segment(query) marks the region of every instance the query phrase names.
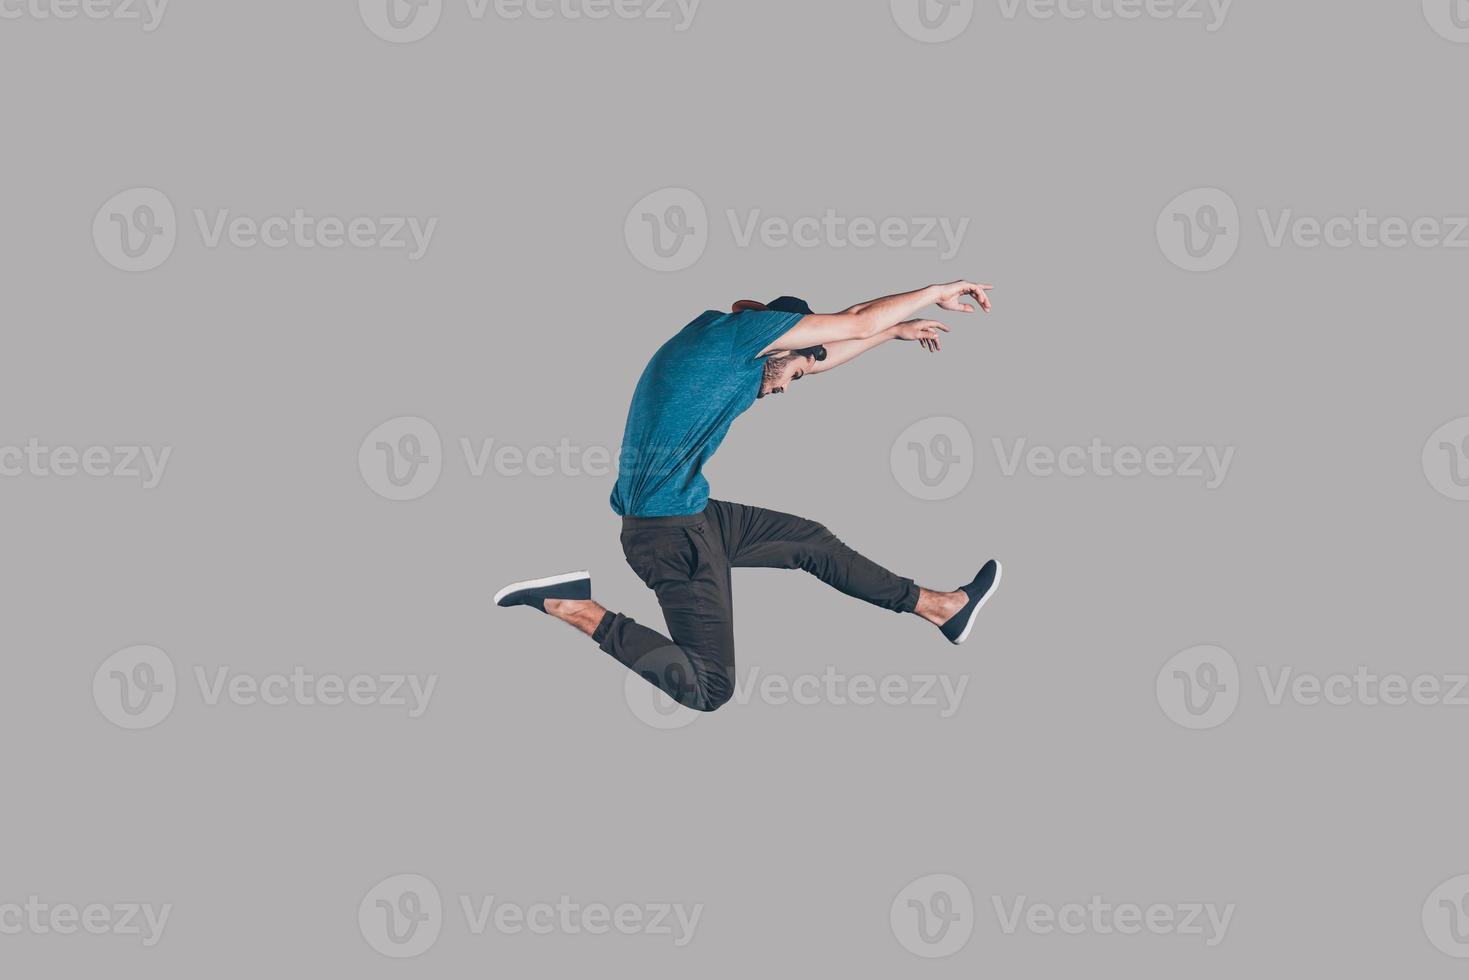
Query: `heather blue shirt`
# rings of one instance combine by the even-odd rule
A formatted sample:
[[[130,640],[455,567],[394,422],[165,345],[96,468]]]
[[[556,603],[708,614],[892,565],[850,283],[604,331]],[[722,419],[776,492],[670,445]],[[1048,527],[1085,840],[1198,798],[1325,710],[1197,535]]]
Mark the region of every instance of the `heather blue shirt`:
[[[722,442],[733,420],[751,406],[758,395],[765,364],[759,354],[801,320],[803,314],[753,310],[731,315],[709,310],[686,326],[656,352],[641,375],[630,406],[623,439],[618,480],[611,495],[611,507],[619,516],[654,517],[702,513],[709,497],[709,485],[700,471]]]

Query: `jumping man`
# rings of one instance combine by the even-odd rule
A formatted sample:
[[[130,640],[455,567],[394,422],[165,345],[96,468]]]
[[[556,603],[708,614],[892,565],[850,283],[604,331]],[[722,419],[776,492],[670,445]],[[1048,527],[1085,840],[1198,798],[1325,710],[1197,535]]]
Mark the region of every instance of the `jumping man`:
[[[816,315],[804,301],[786,296],[767,304],[746,300],[735,304],[729,314],[709,310],[684,327],[652,356],[637,385],[628,415],[612,509],[622,517],[621,542],[627,562],[658,598],[671,639],[593,601],[589,572],[582,571],[511,584],[494,597],[498,606],[530,605],[583,631],[610,655],[663,690],[678,703],[703,711],[714,711],[731,699],[735,680],[731,567],[800,568],[843,593],[897,613],[913,613],[938,627],[952,643],[963,643],[1000,579],[1000,564],[989,560],[970,583],[956,592],[931,591],[892,573],[849,548],[821,524],[779,512],[711,499],[702,467],[721,444],[732,422],[759,398],[780,393],[797,380],[829,371],[889,340],[917,341],[924,349],[937,353],[945,324],[925,319],[907,319],[932,304],[951,312],[990,311],[989,286],[961,280],[862,303],[836,314]]]

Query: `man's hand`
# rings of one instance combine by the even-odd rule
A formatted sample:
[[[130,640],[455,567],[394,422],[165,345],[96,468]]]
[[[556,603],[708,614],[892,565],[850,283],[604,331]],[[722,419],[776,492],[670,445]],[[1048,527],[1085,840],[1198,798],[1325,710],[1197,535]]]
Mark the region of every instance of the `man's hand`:
[[[898,324],[893,329],[895,338],[907,341],[918,341],[922,347],[930,352],[941,351],[939,336],[940,332],[949,332],[949,327],[937,321],[924,319],[915,319]]]
[[[934,287],[937,294],[936,303],[942,309],[953,312],[974,312],[975,306],[964,301],[964,297],[970,297],[977,301],[979,307],[987,313],[991,310],[991,304],[985,292],[994,288],[992,285],[975,283],[961,280],[948,284],[938,285]]]

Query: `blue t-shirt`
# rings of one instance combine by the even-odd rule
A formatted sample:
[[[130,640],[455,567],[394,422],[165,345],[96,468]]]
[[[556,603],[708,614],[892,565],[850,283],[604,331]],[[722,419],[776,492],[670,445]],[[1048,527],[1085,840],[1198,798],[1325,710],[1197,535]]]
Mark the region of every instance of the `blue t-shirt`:
[[[611,495],[611,507],[617,514],[639,517],[682,516],[703,512],[710,489],[701,469],[722,442],[732,421],[751,406],[758,395],[764,368],[761,352],[800,321],[803,314],[753,310],[731,315],[709,310],[687,325],[656,352],[642,374],[632,400],[623,437],[618,480]]]

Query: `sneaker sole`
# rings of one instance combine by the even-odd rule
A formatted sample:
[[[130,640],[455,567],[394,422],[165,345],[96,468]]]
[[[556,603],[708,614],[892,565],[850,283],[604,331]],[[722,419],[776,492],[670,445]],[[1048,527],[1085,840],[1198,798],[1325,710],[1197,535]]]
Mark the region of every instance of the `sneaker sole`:
[[[991,586],[975,607],[958,639],[951,641],[956,645],[962,644],[968,637],[975,624],[979,613],[998,589],[1001,583],[1003,568],[1002,564],[997,562],[995,578]]]
[[[495,594],[493,602],[498,606],[502,599],[515,592],[552,586],[582,579],[590,579],[590,571],[583,570],[549,577],[518,582],[508,585]]]

